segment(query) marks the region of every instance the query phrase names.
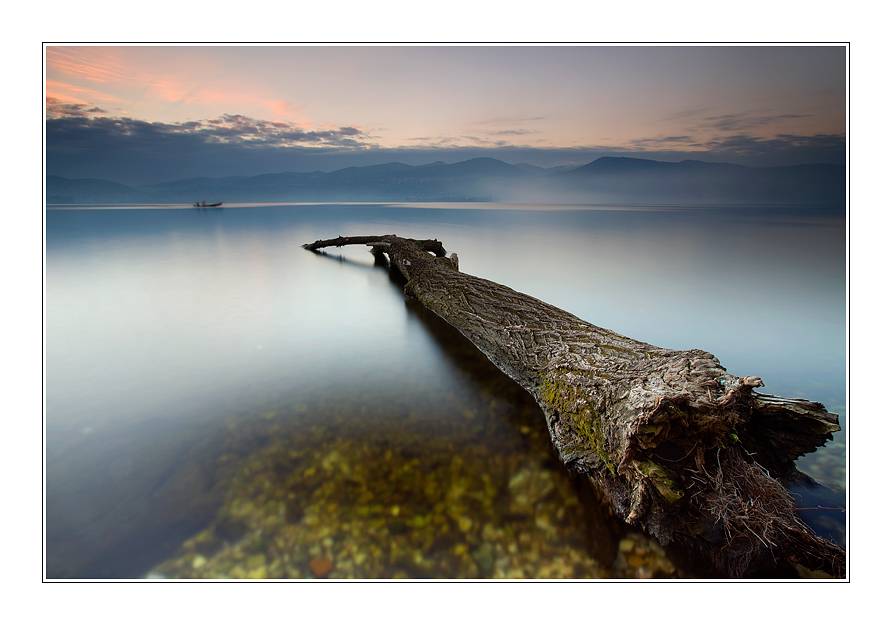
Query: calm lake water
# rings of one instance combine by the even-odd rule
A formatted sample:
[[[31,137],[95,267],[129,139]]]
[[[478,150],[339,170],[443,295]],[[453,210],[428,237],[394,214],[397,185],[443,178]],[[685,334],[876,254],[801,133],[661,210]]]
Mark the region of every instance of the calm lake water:
[[[604,528],[592,528],[572,482],[553,457],[542,415],[533,400],[485,360],[460,334],[402,294],[401,283],[362,246],[310,254],[300,244],[341,235],[391,234],[440,240],[460,257],[460,269],[528,293],[607,329],[666,348],[708,350],[733,374],[761,376],[766,393],[817,400],[839,415],[843,429],[825,448],[800,460],[797,466],[826,484],[846,488],[846,225],[845,210],[637,208],[427,204],[419,205],[236,205],[208,211],[171,207],[49,209],[46,214],[46,575],[51,578],[122,577],[614,577],[692,575],[645,537],[617,527],[611,544]]]

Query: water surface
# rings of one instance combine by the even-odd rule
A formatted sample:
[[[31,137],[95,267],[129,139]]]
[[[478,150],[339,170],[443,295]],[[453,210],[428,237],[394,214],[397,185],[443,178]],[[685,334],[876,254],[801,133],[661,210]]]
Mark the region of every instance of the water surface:
[[[335,565],[329,576],[622,576],[644,569],[653,574],[678,575],[651,546],[641,567],[620,549],[613,565],[594,562],[592,529],[586,530],[573,484],[553,459],[541,415],[531,399],[479,356],[457,333],[403,295],[400,283],[363,248],[342,248],[317,256],[299,245],[339,235],[386,234],[439,239],[460,257],[460,270],[499,282],[559,306],[595,324],[661,347],[712,351],[732,374],[762,376],[767,393],[818,400],[846,420],[846,232],[844,211],[790,209],[584,208],[475,205],[294,205],[226,207],[223,211],[147,208],[48,210],[46,222],[46,530],[48,577],[108,577],[201,574],[310,576],[313,558]],[[819,479],[845,488],[845,431],[824,449],[799,461],[799,467]]]

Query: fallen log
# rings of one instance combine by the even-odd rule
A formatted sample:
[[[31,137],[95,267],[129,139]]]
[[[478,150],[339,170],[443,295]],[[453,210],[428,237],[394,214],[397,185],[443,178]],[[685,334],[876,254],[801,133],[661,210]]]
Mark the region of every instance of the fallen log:
[[[719,574],[733,577],[759,575],[797,565],[841,578],[846,576],[846,553],[840,546],[815,534],[797,516],[792,495],[783,485],[806,478],[795,469],[794,460],[822,446],[839,428],[837,416],[816,402],[776,397],[754,391],[764,385],[758,377],[731,376],[712,354],[699,350],[678,351],[659,348],[590,324],[556,307],[491,281],[459,272],[456,257],[448,258],[441,242],[383,235],[322,240],[303,246],[310,250],[354,244],[368,245],[378,254],[386,254],[407,280],[404,290],[461,332],[500,369],[530,392],[543,410],[553,444],[567,467],[584,478],[621,519],[650,533],[664,545],[680,546],[706,559]]]

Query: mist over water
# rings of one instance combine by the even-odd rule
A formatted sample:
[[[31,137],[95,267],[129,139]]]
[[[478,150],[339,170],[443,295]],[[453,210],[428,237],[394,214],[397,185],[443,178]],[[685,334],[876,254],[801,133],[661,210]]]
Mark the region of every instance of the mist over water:
[[[465,441],[448,407],[483,415],[494,397],[444,346],[451,343],[406,302],[400,288],[365,248],[347,247],[319,255],[301,249],[301,244],[340,235],[395,234],[415,238],[437,238],[459,255],[460,269],[540,298],[597,325],[664,348],[709,350],[732,374],[761,376],[769,393],[820,401],[846,421],[846,227],[844,211],[797,209],[625,209],[479,205],[323,205],[237,206],[215,211],[145,209],[49,210],[46,217],[46,447],[48,576],[142,575],[208,522],[221,500],[220,443],[273,412],[296,438],[305,424],[325,422],[327,410],[351,425],[365,409],[377,415],[369,424],[387,424],[388,414],[412,415],[418,432]],[[815,477],[845,486],[843,431],[831,445],[798,463]],[[519,425],[491,410],[484,430],[495,441],[516,436]],[[240,443],[247,457],[269,442]]]

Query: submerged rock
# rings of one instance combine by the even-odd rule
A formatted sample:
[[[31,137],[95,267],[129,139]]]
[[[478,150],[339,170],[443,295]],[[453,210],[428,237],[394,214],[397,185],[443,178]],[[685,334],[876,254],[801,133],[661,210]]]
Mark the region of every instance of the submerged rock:
[[[334,568],[334,564],[329,559],[322,557],[316,557],[309,562],[309,566],[313,574],[317,578],[322,578],[328,575]]]
[[[592,558],[588,545],[583,507],[563,467],[546,463],[550,443],[545,428],[527,427],[522,446],[506,448],[502,439],[481,442],[469,434],[467,444],[456,436],[406,430],[379,437],[364,437],[335,427],[308,432],[306,426],[289,433],[287,419],[257,421],[280,428],[265,447],[239,459],[236,468],[227,474],[227,493],[216,522],[185,542],[178,553],[152,570],[150,575],[172,578],[396,578],[600,578],[641,576],[625,556],[608,570]],[[639,566],[657,570],[648,553]],[[679,575],[671,566],[662,566],[662,575]],[[621,546],[635,548],[640,542],[626,540]]]

